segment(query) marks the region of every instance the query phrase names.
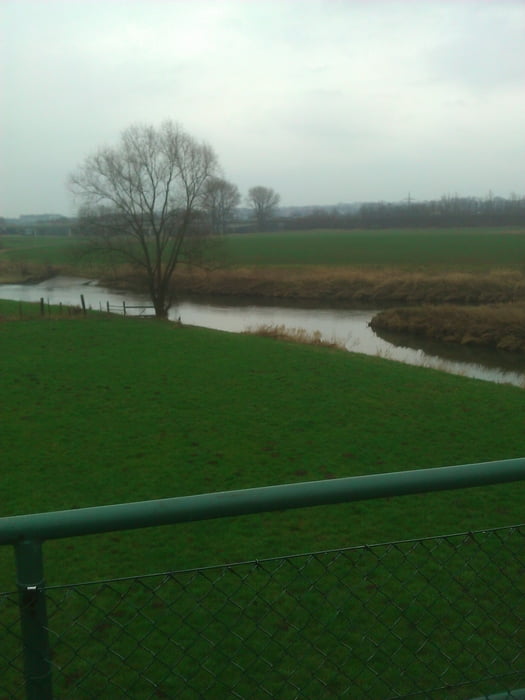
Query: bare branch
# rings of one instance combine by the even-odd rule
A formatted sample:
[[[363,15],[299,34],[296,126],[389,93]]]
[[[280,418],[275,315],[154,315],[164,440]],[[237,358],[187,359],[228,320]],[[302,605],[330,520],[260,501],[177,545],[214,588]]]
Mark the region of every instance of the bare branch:
[[[132,126],[123,133],[119,145],[113,148],[105,148],[90,156],[70,179],[71,190],[76,194],[81,204],[80,215],[81,229],[110,255],[117,254],[146,272],[151,298],[158,316],[166,316],[171,302],[169,295],[170,283],[177,264],[185,254],[187,237],[195,234],[198,210],[203,201],[207,181],[214,176],[218,167],[216,155],[208,144],[199,143],[169,120],[159,128],[139,125]]]
[[[248,204],[253,208],[257,226],[260,231],[266,230],[271,220],[280,201],[280,197],[273,189],[261,186],[255,186],[250,189],[248,193]]]
[[[206,183],[203,202],[203,207],[208,217],[212,231],[215,233],[225,234],[228,225],[234,217],[234,213],[241,200],[238,188],[233,184],[221,178],[209,178]]]

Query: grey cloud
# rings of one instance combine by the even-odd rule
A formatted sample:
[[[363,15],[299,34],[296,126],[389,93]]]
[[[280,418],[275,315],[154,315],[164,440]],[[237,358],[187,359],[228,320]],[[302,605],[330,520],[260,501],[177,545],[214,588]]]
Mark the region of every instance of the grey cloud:
[[[450,37],[446,38],[428,54],[429,77],[473,90],[495,90],[513,85],[523,87],[525,83],[525,4],[504,3],[485,3],[487,10],[483,13],[478,11],[463,19],[464,24],[460,28],[452,27]]]
[[[262,181],[280,192],[283,204],[331,203],[351,199],[397,199],[410,188],[414,197],[441,196],[442,188],[477,194],[483,187],[504,194],[523,189],[525,136],[524,47],[522,28],[525,18],[525,3],[505,0],[490,2],[439,0],[416,3],[411,0],[198,0],[124,0],[77,2],[2,0],[0,4],[2,93],[0,116],[0,216],[47,210],[70,212],[69,197],[64,185],[67,175],[84,157],[103,144],[112,143],[129,123],[155,123],[171,118],[216,148],[227,177],[243,190]]]

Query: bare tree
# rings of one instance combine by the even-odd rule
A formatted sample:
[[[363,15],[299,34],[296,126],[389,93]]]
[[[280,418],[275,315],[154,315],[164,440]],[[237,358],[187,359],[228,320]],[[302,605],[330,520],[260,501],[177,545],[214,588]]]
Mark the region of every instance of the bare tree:
[[[263,231],[267,229],[268,225],[271,220],[280,201],[280,197],[273,189],[261,186],[256,186],[249,189],[247,201],[249,205],[253,208],[258,230]]]
[[[79,169],[70,177],[70,186],[81,202],[80,216],[81,230],[90,234],[100,249],[134,265],[144,274],[157,317],[166,317],[172,302],[170,290],[173,274],[178,263],[189,259],[202,240],[203,227],[201,208],[207,181],[216,173],[217,159],[213,150],[207,144],[199,143],[169,120],[157,129],[151,126],[133,126],[124,131],[118,145],[113,148],[104,148],[87,158]]]
[[[209,179],[206,184],[203,202],[203,206],[208,216],[213,233],[225,233],[228,223],[233,219],[235,208],[240,204],[241,198],[237,186],[224,179],[215,177]]]

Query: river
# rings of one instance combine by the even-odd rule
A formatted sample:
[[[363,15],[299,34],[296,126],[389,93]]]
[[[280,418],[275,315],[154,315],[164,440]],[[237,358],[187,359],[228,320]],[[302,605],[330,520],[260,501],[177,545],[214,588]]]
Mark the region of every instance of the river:
[[[209,301],[182,300],[172,307],[169,315],[172,320],[180,319],[183,324],[200,326],[232,332],[243,332],[265,326],[282,326],[291,331],[302,330],[309,334],[319,334],[322,340],[336,343],[348,350],[480,379],[525,387],[525,363],[522,356],[509,353],[428,342],[401,335],[378,335],[367,325],[380,308],[308,308],[297,306],[262,305],[249,300],[228,303],[215,300]],[[130,306],[151,304],[146,296],[128,292],[122,292],[97,285],[95,281],[81,278],[56,277],[37,284],[25,285],[0,285],[0,298],[36,302],[43,298],[46,303],[80,306],[81,294],[89,308],[105,310],[108,303],[115,309],[122,310],[125,301],[128,313],[139,313]]]

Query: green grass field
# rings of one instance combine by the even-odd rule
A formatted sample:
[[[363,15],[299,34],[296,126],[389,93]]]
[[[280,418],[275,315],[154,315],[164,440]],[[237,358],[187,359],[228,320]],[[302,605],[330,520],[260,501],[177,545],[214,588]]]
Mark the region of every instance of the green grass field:
[[[375,230],[369,231],[318,231],[230,236],[226,238],[227,258],[236,264],[273,265],[321,265],[398,266],[409,269],[423,267],[444,267],[448,269],[474,270],[498,267],[513,267],[525,264],[525,230],[480,228],[476,229]]]
[[[85,319],[4,322],[0,324],[2,401],[0,426],[4,472],[2,515],[53,510],[343,476],[518,457],[523,455],[524,395],[521,389],[489,384],[345,352],[253,337],[94,315]],[[77,542],[64,564],[62,543],[49,544],[49,582],[86,579],[201,564],[505,524],[521,518],[523,489],[513,486],[368,504],[252,518],[253,528],[238,520],[213,526],[213,539],[206,524],[178,527],[176,551],[172,547],[172,529],[155,534],[156,548],[148,548],[149,532],[116,536],[125,544],[118,563],[100,551],[97,537]],[[9,573],[3,568],[2,587],[9,586]]]
[[[65,265],[74,264],[76,252],[81,244],[77,239],[61,236],[10,236],[0,237],[0,261],[25,262],[54,265]]]
[[[471,229],[378,230],[285,232],[265,234],[226,235],[220,252],[226,263],[234,265],[281,265],[398,266],[406,269],[427,267],[468,270],[476,270],[503,267],[516,268],[525,265],[525,230],[513,228],[480,228]],[[78,255],[80,242],[74,238],[50,237],[3,236],[0,240],[0,262],[45,264],[75,268],[91,264]]]

